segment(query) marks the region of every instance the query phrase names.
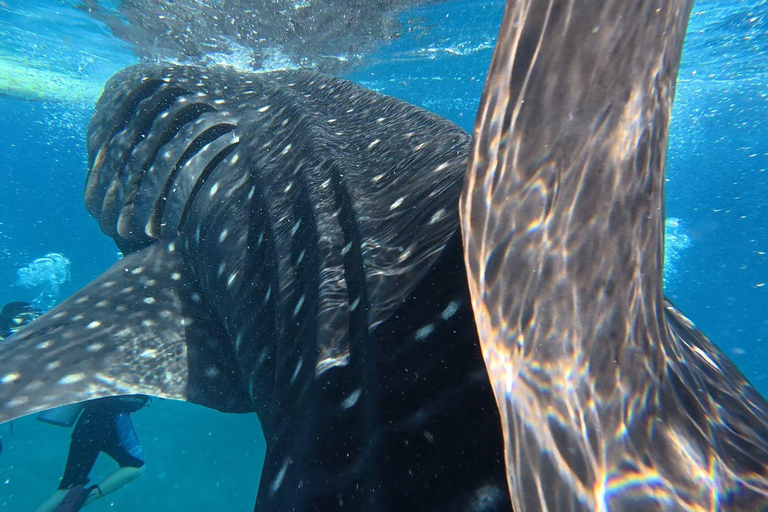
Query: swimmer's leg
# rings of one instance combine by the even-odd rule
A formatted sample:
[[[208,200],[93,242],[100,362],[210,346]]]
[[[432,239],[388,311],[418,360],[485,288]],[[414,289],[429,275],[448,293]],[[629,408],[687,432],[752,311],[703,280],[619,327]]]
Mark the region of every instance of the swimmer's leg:
[[[115,421],[115,429],[103,440],[102,451],[113,458],[121,467],[109,475],[92,490],[85,503],[87,505],[98,499],[115,491],[139,477],[143,471],[145,463],[141,446],[134,429],[129,415],[125,414],[117,417]]]
[[[144,466],[138,467],[125,466],[119,468],[109,475],[92,490],[85,502],[85,507],[98,499],[115,491],[139,477],[144,470]]]
[[[50,512],[54,510],[60,503],[62,501],[69,491],[65,490],[59,489],[45,502],[36,509],[36,512]]]
[[[68,493],[69,489],[77,485],[87,485],[88,481],[88,476],[95,463],[99,453],[99,448],[88,439],[77,436],[73,436],[70,446],[64,473],[58,490],[38,508],[36,512],[50,512],[54,510]]]

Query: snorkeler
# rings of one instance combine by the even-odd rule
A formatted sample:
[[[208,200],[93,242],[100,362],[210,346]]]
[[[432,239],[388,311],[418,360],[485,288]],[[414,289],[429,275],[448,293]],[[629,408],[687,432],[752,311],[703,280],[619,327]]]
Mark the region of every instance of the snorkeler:
[[[22,327],[29,324],[41,315],[41,311],[30,304],[26,302],[10,302],[4,306],[0,312],[0,341],[2,341],[18,331]]]
[[[14,334],[22,327],[29,324],[35,319],[39,317],[43,312],[26,302],[10,302],[4,306],[0,312],[0,342]],[[0,454],[2,451],[2,441],[0,437]]]
[[[92,400],[84,404],[83,411],[74,429],[64,473],[58,489],[47,501],[38,508],[36,512],[50,512],[55,511],[68,512],[75,511],[115,491],[139,477],[145,464],[141,446],[133,426],[130,415],[149,404],[150,399],[143,395],[128,395]],[[120,467],[97,484],[89,486],[89,474],[102,451],[118,463]]]

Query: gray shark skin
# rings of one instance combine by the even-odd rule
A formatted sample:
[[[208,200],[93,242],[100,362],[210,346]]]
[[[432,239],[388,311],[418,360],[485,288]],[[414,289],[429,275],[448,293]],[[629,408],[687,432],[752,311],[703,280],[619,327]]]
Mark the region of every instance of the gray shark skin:
[[[669,116],[691,0],[523,0],[509,1],[479,111],[460,211],[471,294],[481,343],[503,422],[509,486],[515,511],[572,510],[758,511],[768,509],[768,405],[735,366],[662,296],[664,167]]]
[[[457,206],[469,147],[469,136],[451,123],[422,110],[339,79],[309,73],[245,74],[222,68],[139,66],[120,72],[108,82],[88,129],[89,171],[85,194],[86,207],[127,256],[91,283],[0,347],[0,422],[55,406],[104,396],[139,393],[184,400],[231,412],[257,411],[268,443],[256,506],[259,511],[362,510],[509,511],[500,420],[479,348],[464,270]]]

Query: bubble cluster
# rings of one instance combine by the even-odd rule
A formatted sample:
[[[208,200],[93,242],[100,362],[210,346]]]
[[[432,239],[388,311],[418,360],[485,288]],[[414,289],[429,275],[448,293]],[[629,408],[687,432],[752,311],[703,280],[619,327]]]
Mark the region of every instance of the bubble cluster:
[[[64,283],[70,279],[70,260],[60,253],[48,253],[43,257],[35,259],[26,266],[18,269],[16,285],[26,288],[39,289],[39,294],[33,301],[34,305],[42,310],[49,310],[58,300],[60,285]]]
[[[676,264],[680,257],[683,250],[690,246],[690,239],[683,229],[680,219],[674,218],[667,218],[665,222],[664,274],[663,277],[665,286],[667,286],[677,273],[677,269]]]

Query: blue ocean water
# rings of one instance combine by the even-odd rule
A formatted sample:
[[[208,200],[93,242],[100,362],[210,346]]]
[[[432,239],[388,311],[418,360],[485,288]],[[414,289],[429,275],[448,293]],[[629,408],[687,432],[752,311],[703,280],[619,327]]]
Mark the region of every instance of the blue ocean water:
[[[768,2],[764,0],[701,0],[694,6],[676,97],[667,166],[667,215],[674,220],[668,224],[666,293],[709,337],[725,351],[764,395],[768,393],[768,152]],[[110,74],[138,60],[132,48],[73,0],[0,0],[0,273],[0,302],[38,299],[41,289],[21,286],[17,270],[50,253],[62,253],[71,263],[69,279],[58,286],[59,301],[90,281],[118,258],[117,250],[81,205],[86,168],[85,131],[99,90]],[[94,505],[91,510],[252,510],[265,446],[255,416],[224,415],[192,405],[156,400],[151,407],[133,416],[148,460],[146,473],[127,488]],[[363,65],[343,71],[345,76],[366,86],[422,106],[471,129],[503,7],[500,1],[461,0],[412,8],[401,14],[404,35],[378,47]],[[25,418],[0,427],[4,448],[0,461],[0,509],[32,510],[57,486],[66,455],[69,431]],[[103,476],[112,469],[110,461],[101,460],[94,473]]]

